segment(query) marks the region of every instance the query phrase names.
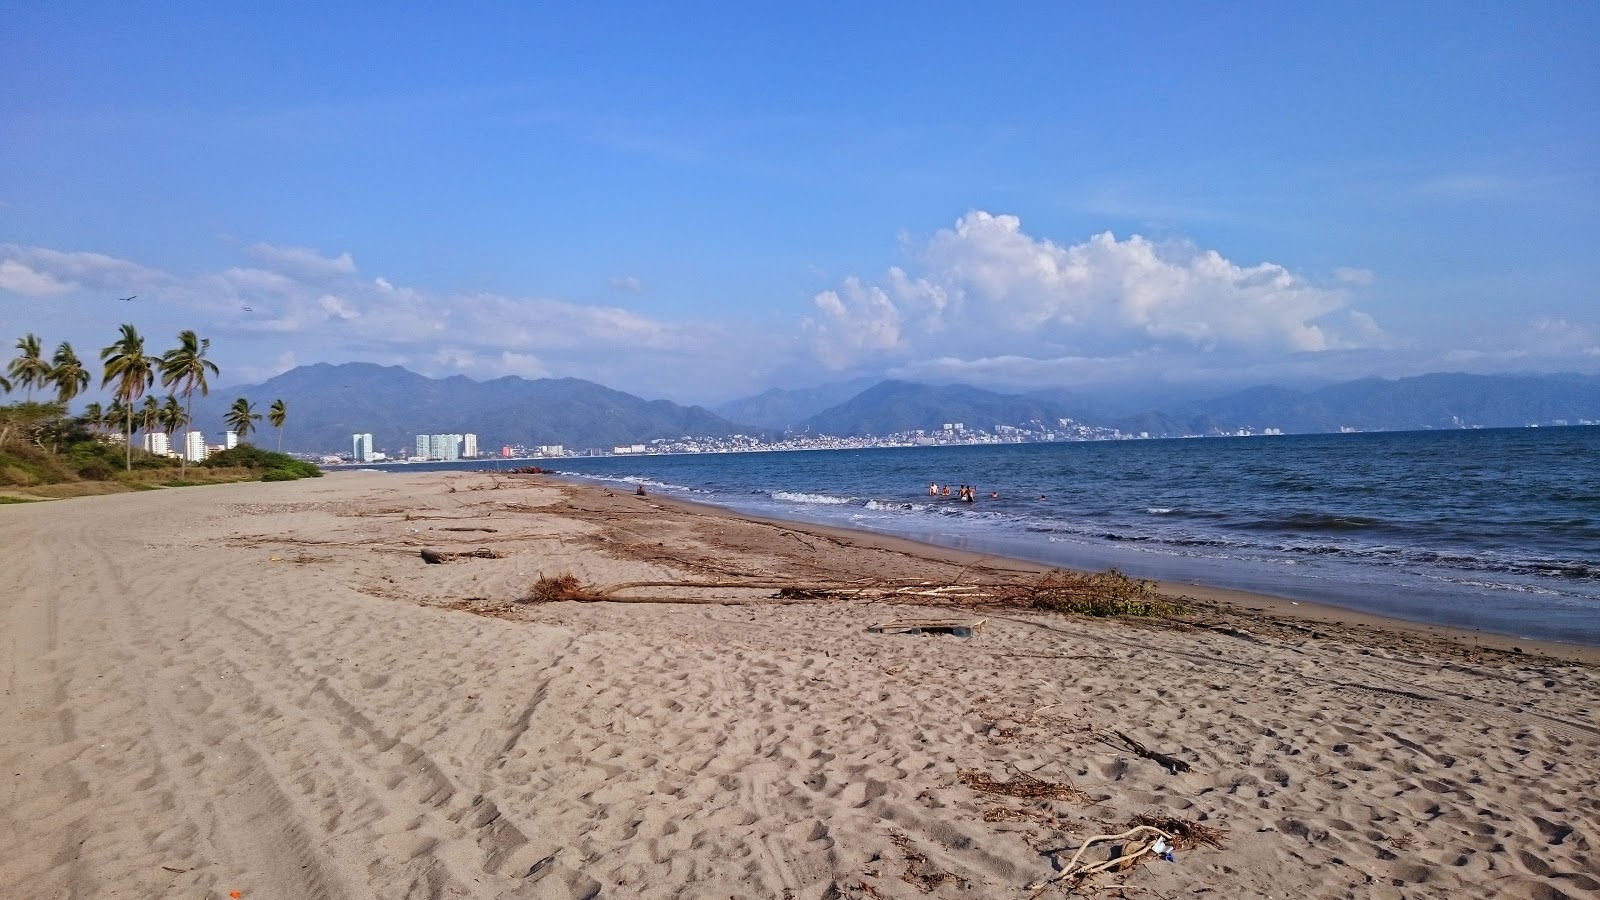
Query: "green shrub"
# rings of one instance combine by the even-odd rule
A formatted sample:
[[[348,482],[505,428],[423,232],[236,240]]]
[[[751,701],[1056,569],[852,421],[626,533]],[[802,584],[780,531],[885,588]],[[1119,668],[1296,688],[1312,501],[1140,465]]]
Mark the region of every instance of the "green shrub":
[[[115,478],[117,470],[103,459],[92,458],[78,465],[77,473],[80,478],[93,481],[106,481]]]
[[[322,471],[314,464],[296,459],[286,454],[265,450],[250,444],[240,444],[233,448],[211,455],[201,465],[212,468],[225,467],[237,467],[263,471],[280,470],[294,474],[298,477],[321,477]]]
[[[279,468],[281,469],[269,469],[263,473],[260,480],[264,482],[275,482],[299,480],[301,476],[295,472]]]

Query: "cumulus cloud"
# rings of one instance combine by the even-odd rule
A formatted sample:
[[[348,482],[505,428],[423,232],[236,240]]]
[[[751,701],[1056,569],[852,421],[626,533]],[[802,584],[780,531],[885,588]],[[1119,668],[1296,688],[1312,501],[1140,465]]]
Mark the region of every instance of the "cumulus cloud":
[[[1142,346],[1232,347],[1285,352],[1312,352],[1351,347],[1372,340],[1377,326],[1369,317],[1353,323],[1330,316],[1347,304],[1341,289],[1316,285],[1275,263],[1243,265],[1189,243],[1156,243],[1137,235],[1121,240],[1108,231],[1066,246],[1024,233],[1018,217],[973,211],[920,246],[916,274],[892,267],[878,285],[853,278],[814,297],[815,314],[808,324],[818,357],[836,369],[874,353],[970,358],[989,352],[1017,356],[1089,354],[1108,348],[1135,349]]]
[[[256,244],[247,249],[255,263],[191,275],[177,275],[96,254],[67,253],[39,248],[0,246],[0,295],[71,297],[109,284],[140,294],[140,302],[114,311],[136,317],[141,331],[156,339],[189,327],[197,330],[234,356],[233,373],[270,375],[280,371],[286,344],[305,361],[365,360],[404,365],[428,375],[470,374],[474,377],[569,375],[594,378],[599,370],[618,380],[636,385],[660,383],[663,371],[715,366],[704,351],[721,334],[717,326],[666,322],[617,307],[575,303],[553,298],[429,291],[398,284],[385,277],[360,275],[348,253],[330,258],[305,249]],[[36,320],[29,328],[68,330]]]

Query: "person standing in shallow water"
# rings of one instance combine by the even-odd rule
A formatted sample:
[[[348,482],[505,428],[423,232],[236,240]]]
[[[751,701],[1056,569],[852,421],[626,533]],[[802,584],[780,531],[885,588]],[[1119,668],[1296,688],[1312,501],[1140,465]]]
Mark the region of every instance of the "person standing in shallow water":
[[[928,492],[930,496],[938,496],[939,487],[936,482],[931,482]]]

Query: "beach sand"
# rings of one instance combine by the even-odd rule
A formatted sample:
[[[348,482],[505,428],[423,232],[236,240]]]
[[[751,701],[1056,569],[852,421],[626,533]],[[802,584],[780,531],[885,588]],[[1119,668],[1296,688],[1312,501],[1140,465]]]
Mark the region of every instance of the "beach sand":
[[[1201,844],[1082,884],[1079,894],[1116,897],[1583,897],[1600,893],[1600,681],[1591,650],[1492,641],[1199,589],[1187,624],[1102,620],[1018,610],[827,599],[773,602],[773,589],[637,587],[636,598],[723,600],[731,604],[519,603],[537,577],[572,572],[582,583],[751,581],[804,587],[848,577],[949,583],[1020,576],[1032,567],[849,533],[771,523],[536,477],[346,473],[295,483],[225,485],[0,507],[5,686],[0,715],[0,893],[13,898],[566,898],[1028,897],[1089,836],[1122,831],[1140,814],[1179,819],[1222,830],[1218,847]],[[988,620],[972,637],[870,633],[868,624],[917,616]],[[1189,765],[1183,772],[1136,753],[1116,732]],[[422,548],[496,553],[428,566]],[[1008,797],[979,778],[1035,794],[1058,791],[1065,799]]]

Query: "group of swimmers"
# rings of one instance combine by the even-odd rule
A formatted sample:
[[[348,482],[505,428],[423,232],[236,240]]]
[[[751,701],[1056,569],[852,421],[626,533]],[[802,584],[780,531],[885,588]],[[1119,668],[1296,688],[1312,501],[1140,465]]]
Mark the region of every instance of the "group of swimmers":
[[[959,500],[966,502],[976,502],[977,488],[967,485],[960,485],[956,495]],[[942,487],[935,482],[930,484],[929,495],[936,497],[951,497],[951,488],[948,484]],[[989,499],[999,499],[998,491],[992,491]]]

